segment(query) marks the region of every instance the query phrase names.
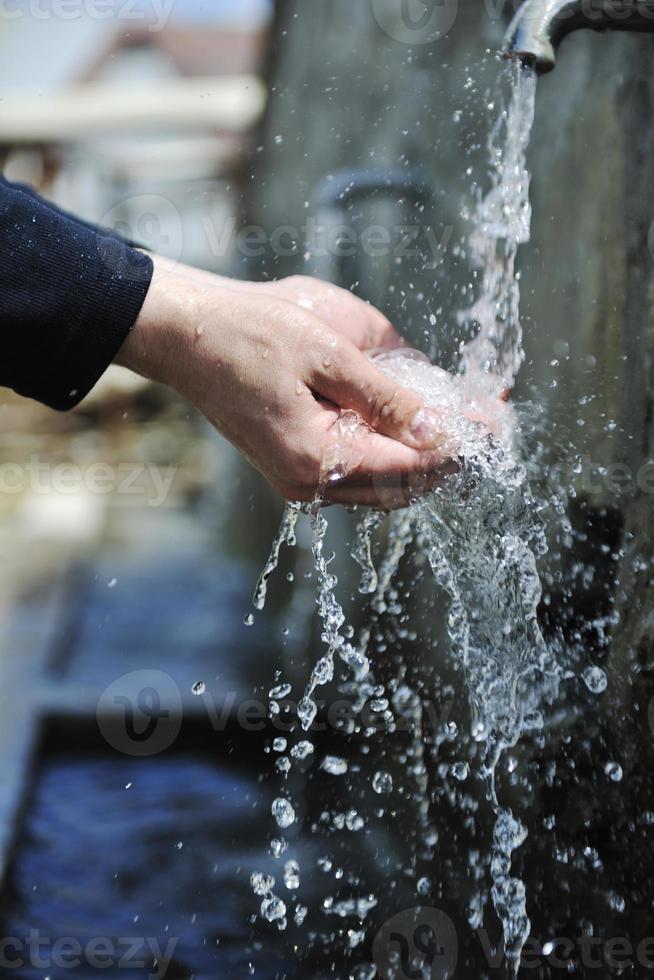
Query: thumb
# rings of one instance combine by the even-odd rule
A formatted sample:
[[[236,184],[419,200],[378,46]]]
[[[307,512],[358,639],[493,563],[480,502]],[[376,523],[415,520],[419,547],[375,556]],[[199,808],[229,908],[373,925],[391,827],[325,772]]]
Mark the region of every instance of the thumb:
[[[329,358],[315,365],[309,382],[313,390],[341,408],[356,411],[377,432],[399,441],[410,447],[421,450],[442,447],[448,443],[443,416],[435,409],[426,405],[417,394],[402,386],[376,368],[372,362],[352,344],[342,341]]]

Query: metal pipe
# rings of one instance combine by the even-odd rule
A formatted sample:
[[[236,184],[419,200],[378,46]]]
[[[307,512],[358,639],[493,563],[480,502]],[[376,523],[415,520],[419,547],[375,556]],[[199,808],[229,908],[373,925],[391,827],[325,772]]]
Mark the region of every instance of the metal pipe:
[[[555,66],[557,49],[562,40],[573,31],[583,29],[654,33],[654,0],[525,0],[513,19],[504,40],[503,49],[505,56],[518,58],[541,75],[551,71]]]

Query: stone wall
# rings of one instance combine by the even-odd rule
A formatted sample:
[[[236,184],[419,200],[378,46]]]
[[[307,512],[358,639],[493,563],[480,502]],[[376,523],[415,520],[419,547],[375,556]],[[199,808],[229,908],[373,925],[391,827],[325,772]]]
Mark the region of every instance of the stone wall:
[[[642,859],[646,830],[634,839],[634,822],[649,798],[653,735],[648,720],[654,638],[654,587],[650,569],[654,516],[651,493],[633,490],[633,477],[652,456],[652,356],[654,268],[650,230],[654,214],[653,38],[581,32],[563,42],[556,71],[539,82],[536,118],[529,159],[532,172],[533,240],[520,254],[526,357],[516,396],[547,407],[549,444],[544,469],[568,466],[575,451],[582,462],[568,506],[576,536],[571,547],[552,554],[547,579],[550,606],[544,625],[573,637],[582,623],[617,611],[609,649],[592,632],[582,634],[588,660],[603,664],[610,686],[599,707],[582,683],[570,688],[568,711],[540,753],[540,799],[530,815],[530,840],[521,851],[531,906],[546,934],[573,935],[581,910],[603,923],[606,935],[645,936],[652,868]],[[260,141],[249,219],[269,232],[321,217],[315,201],[341,170],[409,171],[430,196],[422,211],[406,195],[380,193],[345,210],[342,220],[359,232],[372,224],[429,226],[446,247],[433,256],[422,238],[420,255],[364,255],[332,264],[313,253],[299,232],[296,254],[279,255],[273,247],[250,267],[251,275],[266,276],[303,272],[330,276],[381,305],[411,340],[449,364],[461,338],[456,318],[470,274],[464,252],[472,183],[486,178],[488,126],[499,110],[492,87],[498,65],[484,53],[499,46],[505,24],[489,15],[495,4],[461,0],[454,24],[442,40],[412,48],[387,36],[376,17],[385,0],[286,1],[280,5],[273,75],[274,96]],[[542,813],[558,813],[558,853],[576,853],[598,846],[606,861],[591,882],[581,869],[552,864],[552,839],[542,832]],[[634,899],[628,925],[604,898],[609,886]],[[430,597],[413,590],[418,618],[438,620],[443,611],[430,608]],[[623,784],[607,782],[604,765],[617,758],[626,772]],[[448,671],[441,645],[434,655],[439,676]],[[628,466],[598,479],[597,467]],[[426,660],[428,643],[406,657]],[[504,785],[506,800],[520,791]]]

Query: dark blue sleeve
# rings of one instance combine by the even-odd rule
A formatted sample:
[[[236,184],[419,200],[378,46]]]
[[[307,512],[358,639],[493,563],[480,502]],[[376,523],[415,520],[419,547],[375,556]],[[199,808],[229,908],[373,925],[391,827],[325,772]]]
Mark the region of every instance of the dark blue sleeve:
[[[114,359],[137,318],[150,285],[153,271],[152,260],[113,233],[76,220],[24,189],[11,185],[0,178],[0,342],[3,346],[0,358],[0,384],[61,411],[73,407],[87,394]]]

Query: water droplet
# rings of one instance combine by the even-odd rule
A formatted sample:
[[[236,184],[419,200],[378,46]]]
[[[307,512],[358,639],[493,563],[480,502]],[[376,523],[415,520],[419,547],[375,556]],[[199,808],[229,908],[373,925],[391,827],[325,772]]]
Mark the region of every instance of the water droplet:
[[[192,694],[195,696],[200,696],[205,693],[206,689],[206,685],[204,681],[197,681],[192,687]]]
[[[283,919],[286,914],[286,905],[281,899],[274,895],[271,895],[263,899],[261,906],[261,913],[264,918],[270,922]]]
[[[472,732],[473,738],[476,742],[481,742],[485,740],[487,736],[487,729],[485,724],[482,720],[478,720],[473,726]]]
[[[620,764],[615,761],[609,761],[605,766],[605,774],[614,782],[620,782],[623,777],[623,770]]]
[[[279,827],[283,829],[287,828],[295,822],[295,812],[293,807],[287,799],[280,797],[274,800],[271,809],[273,815]]]
[[[317,713],[317,707],[314,701],[309,698],[305,697],[301,699],[298,705],[297,713],[303,728],[306,732],[311,726]]]
[[[601,694],[606,690],[608,682],[606,673],[600,668],[596,666],[590,666],[584,671],[582,675],[584,682],[589,690],[595,694]]]
[[[608,898],[609,896],[609,904],[611,908],[615,911],[619,913],[623,913],[625,911],[626,905],[625,899],[621,896],[614,892],[610,892]]]
[[[290,890],[294,890],[299,888],[300,880],[300,868],[298,862],[295,860],[290,860],[285,864],[283,874],[285,886]]]
[[[243,621],[245,625],[249,627],[253,626],[254,622],[254,615],[251,613],[247,613],[249,614],[246,614]]]
[[[315,686],[322,686],[328,683],[333,679],[334,673],[334,663],[330,656],[325,656],[320,659],[314,668],[312,675],[312,681]]]
[[[364,828],[364,819],[358,814],[356,810],[350,810],[345,817],[345,825],[347,829],[354,832]]]
[[[272,688],[268,693],[269,698],[277,700],[286,698],[290,693],[292,689],[291,684],[285,683]]]
[[[270,893],[274,887],[275,883],[275,878],[270,875],[266,875],[260,872],[253,872],[250,877],[250,884],[255,894],[262,897]]]
[[[383,698],[379,699],[373,699],[370,703],[370,707],[373,712],[378,713],[386,711],[389,707],[389,703],[387,699]]]
[[[107,584],[107,588],[111,589],[115,588],[118,582],[118,578],[112,578]]]
[[[451,770],[452,774],[457,781],[464,781],[468,778],[469,772],[469,765],[465,762],[457,762],[452,765]]]
[[[330,774],[335,775],[342,775],[348,771],[348,765],[347,761],[339,757],[328,755],[322,760],[321,768]]]
[[[304,759],[314,752],[314,747],[312,743],[304,739],[291,749],[291,757],[298,759]]]
[[[353,969],[351,976],[351,980],[375,980],[378,976],[377,970],[374,965],[367,963],[359,964]]]
[[[381,795],[389,794],[393,788],[393,783],[391,775],[385,771],[377,771],[373,778],[372,785],[375,792]]]
[[[286,738],[282,737],[278,737],[273,740],[272,747],[275,752],[284,752],[287,746],[287,742]]]
[[[451,741],[455,740],[458,734],[458,727],[455,721],[450,721],[445,724],[444,728],[445,734],[448,740]]]
[[[276,859],[279,859],[283,853],[287,850],[288,846],[287,842],[283,839],[273,838],[270,843],[270,848],[271,852]]]

